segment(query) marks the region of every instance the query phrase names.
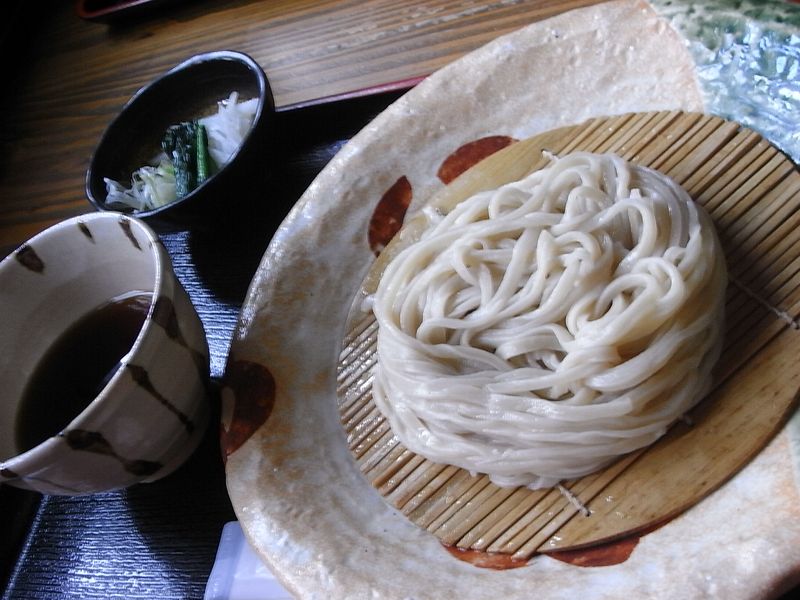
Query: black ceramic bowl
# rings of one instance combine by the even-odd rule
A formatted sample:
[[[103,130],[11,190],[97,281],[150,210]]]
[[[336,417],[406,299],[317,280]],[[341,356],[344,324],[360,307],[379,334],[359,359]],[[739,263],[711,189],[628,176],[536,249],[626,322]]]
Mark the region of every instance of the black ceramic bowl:
[[[248,179],[263,173],[267,166],[267,140],[274,116],[274,103],[267,77],[256,61],[245,54],[232,51],[216,51],[192,56],[137,92],[105,130],[91,160],[86,177],[86,193],[89,200],[98,210],[119,210],[119,207],[106,206],[106,191],[105,176],[129,187],[132,172],[149,162],[161,149],[160,143],[165,130],[171,125],[214,113],[218,101],[228,97],[233,90],[238,92],[241,100],[258,97],[258,107],[251,129],[230,161],[190,193],[166,205],[154,209],[132,212],[136,216],[152,222],[178,222],[225,205],[222,213],[229,212],[231,202],[240,196],[239,190],[248,188]]]

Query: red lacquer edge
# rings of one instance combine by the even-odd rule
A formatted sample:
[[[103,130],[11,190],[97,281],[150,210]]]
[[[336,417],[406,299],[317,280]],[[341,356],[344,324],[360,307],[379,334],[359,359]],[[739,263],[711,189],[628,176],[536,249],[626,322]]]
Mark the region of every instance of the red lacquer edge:
[[[307,100],[276,107],[276,112],[286,112],[308,107],[349,100],[391,92],[411,89],[425,79],[427,75],[418,76],[345,92],[321,97],[319,98]]]

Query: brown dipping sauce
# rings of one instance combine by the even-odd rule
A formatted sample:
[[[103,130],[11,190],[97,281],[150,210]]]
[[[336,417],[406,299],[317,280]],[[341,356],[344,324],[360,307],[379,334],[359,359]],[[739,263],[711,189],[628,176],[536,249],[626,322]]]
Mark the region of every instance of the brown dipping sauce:
[[[121,359],[129,352],[146,318],[152,299],[152,293],[136,291],[117,297],[89,312],[69,327],[51,346],[37,365],[25,390],[17,412],[15,427],[15,441],[19,453],[27,451],[52,436],[56,435],[65,427],[93,400],[119,368]]]

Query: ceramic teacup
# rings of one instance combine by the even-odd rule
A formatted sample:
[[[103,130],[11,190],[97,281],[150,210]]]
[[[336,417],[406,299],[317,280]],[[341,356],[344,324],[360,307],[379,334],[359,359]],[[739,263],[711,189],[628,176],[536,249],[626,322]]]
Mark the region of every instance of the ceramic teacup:
[[[186,293],[174,274],[170,259],[155,233],[141,221],[116,212],[86,214],[61,222],[29,240],[0,263],[0,378],[3,388],[0,398],[0,482],[48,494],[78,495],[110,490],[159,479],[172,472],[188,458],[203,437],[208,421],[208,347],[202,324]],[[104,346],[108,336],[121,346],[120,357]],[[87,396],[84,403],[75,402],[75,415],[63,410],[66,402]]]

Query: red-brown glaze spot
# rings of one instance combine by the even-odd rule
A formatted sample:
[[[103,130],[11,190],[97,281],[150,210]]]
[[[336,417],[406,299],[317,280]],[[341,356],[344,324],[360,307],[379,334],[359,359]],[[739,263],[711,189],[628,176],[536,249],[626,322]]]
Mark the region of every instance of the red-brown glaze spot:
[[[547,553],[547,555],[558,560],[575,566],[592,567],[612,566],[625,562],[631,555],[638,543],[640,536],[635,535],[621,540],[584,549],[571,550]]]
[[[489,136],[464,144],[446,158],[436,174],[443,183],[448,184],[461,174],[485,158],[518,140],[511,137],[497,135],[499,136]]]
[[[411,201],[413,193],[411,185],[406,176],[401,176],[383,195],[376,207],[370,220],[368,232],[368,240],[371,251],[378,255],[400,229],[406,212]]]
[[[600,567],[621,564],[628,560],[641,538],[662,526],[666,521],[645,529],[637,533],[622,539],[583,549],[550,552],[545,555],[572,565],[587,567]]]
[[[221,447],[225,459],[237,450],[260,427],[265,423],[273,408],[275,399],[275,380],[267,368],[259,364],[242,360],[234,360],[229,362],[226,368],[224,385],[233,392],[234,403],[232,419],[228,429],[221,427]]]
[[[518,568],[526,566],[529,562],[524,559],[513,559],[511,555],[499,553],[494,553],[477,550],[467,549],[463,549],[453,546],[443,544],[446,550],[457,559],[467,562],[477,567],[499,570],[504,570]]]
[[[583,549],[549,552],[544,555],[575,566],[588,567],[596,567],[611,566],[623,563],[629,558],[641,538],[659,528],[669,521],[664,521],[623,539]],[[525,559],[514,559],[511,555],[500,553],[494,553],[470,549],[466,550],[453,546],[442,544],[447,551],[456,558],[478,567],[500,570],[512,569],[526,566],[529,561]]]

